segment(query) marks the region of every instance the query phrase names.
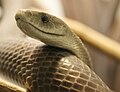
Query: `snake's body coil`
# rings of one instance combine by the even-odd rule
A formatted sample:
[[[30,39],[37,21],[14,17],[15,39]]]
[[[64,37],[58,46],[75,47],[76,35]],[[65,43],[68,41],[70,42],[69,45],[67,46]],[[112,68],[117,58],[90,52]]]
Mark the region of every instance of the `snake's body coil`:
[[[13,39],[15,40],[4,40],[0,41],[0,74],[2,74],[8,78],[14,80],[14,82],[25,88],[31,92],[111,92],[111,91],[99,77],[85,64],[81,61],[75,56],[71,54],[67,51],[62,49],[56,48],[58,49],[48,46],[41,46],[40,43],[29,39],[30,40],[20,39],[22,40],[17,40]]]

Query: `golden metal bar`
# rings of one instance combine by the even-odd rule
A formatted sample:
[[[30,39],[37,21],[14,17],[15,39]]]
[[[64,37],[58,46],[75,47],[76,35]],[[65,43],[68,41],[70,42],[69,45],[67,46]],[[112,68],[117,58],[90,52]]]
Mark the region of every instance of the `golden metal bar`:
[[[64,19],[65,21],[77,35],[83,40],[96,47],[106,53],[113,56],[114,57],[120,60],[120,43],[111,39],[108,37],[100,33],[85,25],[79,22],[69,19],[66,18]]]

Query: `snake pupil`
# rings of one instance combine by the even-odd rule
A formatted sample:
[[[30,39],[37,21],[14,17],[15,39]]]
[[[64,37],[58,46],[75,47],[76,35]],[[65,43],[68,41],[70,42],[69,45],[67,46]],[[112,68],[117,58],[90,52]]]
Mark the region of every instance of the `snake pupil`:
[[[48,16],[44,15],[43,15],[41,19],[43,23],[47,23],[49,20]]]

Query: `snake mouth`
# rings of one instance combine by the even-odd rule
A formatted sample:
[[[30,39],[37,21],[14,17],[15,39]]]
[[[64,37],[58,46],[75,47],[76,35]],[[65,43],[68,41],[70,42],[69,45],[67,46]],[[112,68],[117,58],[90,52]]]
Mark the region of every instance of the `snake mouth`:
[[[32,24],[28,22],[21,19],[22,18],[17,17],[16,20],[17,22],[20,21],[29,25],[41,32],[45,34],[56,36],[65,36],[62,34],[58,34],[47,32],[46,32],[42,30],[41,30]],[[27,35],[27,31],[26,30],[22,30],[26,33]]]

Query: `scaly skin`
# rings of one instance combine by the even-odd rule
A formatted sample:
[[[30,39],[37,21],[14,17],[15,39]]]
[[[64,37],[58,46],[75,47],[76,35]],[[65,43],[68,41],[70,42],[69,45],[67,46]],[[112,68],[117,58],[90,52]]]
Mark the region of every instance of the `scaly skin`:
[[[8,78],[10,82],[12,82],[11,81],[20,86],[25,88],[28,92],[112,92],[102,80],[91,70],[88,66],[75,56],[63,49],[47,46],[43,45],[42,47],[38,41],[23,39],[15,39],[11,38],[13,39],[7,39],[1,40],[0,38],[0,74],[3,74],[4,78]]]
[[[29,92],[112,92],[102,80],[90,69],[91,64],[88,53],[87,52],[83,44],[82,43],[74,33],[70,31],[70,29],[63,21],[56,17],[48,14],[46,13],[35,11],[27,10],[25,11],[19,11],[16,15],[16,20],[18,25],[23,32],[32,37],[36,39],[40,40],[49,45],[56,46],[54,47],[44,45],[40,45],[39,41],[23,39],[4,39],[0,39],[0,74],[1,74],[6,77],[13,81],[15,83],[23,87]],[[61,48],[56,48],[59,47]]]

